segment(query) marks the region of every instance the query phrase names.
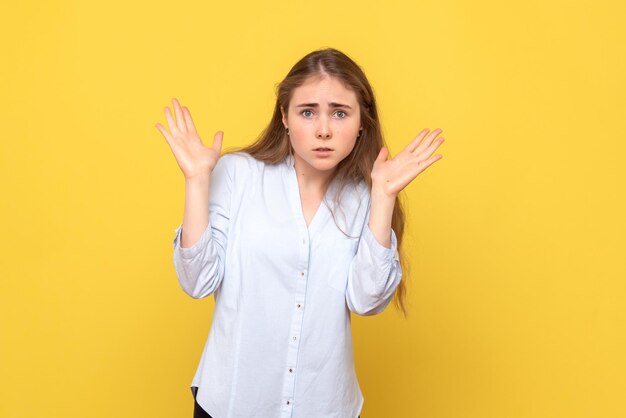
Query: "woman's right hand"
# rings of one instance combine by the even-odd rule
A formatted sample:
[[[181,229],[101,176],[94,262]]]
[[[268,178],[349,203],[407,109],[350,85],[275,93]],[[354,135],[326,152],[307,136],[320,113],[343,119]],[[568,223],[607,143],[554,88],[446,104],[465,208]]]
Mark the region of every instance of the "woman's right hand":
[[[212,147],[208,148],[202,142],[193,123],[189,110],[185,107],[181,107],[175,98],[172,100],[176,118],[175,122],[169,107],[164,108],[166,118],[170,131],[169,133],[160,123],[156,123],[156,128],[162,133],[169,145],[174,155],[179,166],[187,180],[198,178],[202,178],[209,177],[220,156],[223,136],[223,132],[219,131],[215,134]]]

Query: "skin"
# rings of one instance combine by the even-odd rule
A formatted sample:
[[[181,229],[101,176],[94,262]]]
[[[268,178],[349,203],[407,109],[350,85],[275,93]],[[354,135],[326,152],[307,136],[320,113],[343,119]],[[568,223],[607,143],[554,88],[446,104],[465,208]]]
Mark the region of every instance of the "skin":
[[[300,186],[308,190],[323,192],[338,163],[348,156],[354,148],[360,127],[360,110],[356,95],[353,91],[344,87],[338,79],[326,75],[319,77],[312,77],[293,91],[287,114],[281,109],[283,123],[289,130],[289,139],[294,151],[295,165]],[[329,156],[321,157],[312,150],[319,147],[325,147],[333,149]]]
[[[429,129],[425,129],[400,152],[393,158],[388,160],[389,152],[386,147],[382,147],[372,169],[371,211],[368,225],[379,243],[387,248],[391,247],[390,235],[392,215],[397,194],[402,190],[422,172],[435,162],[442,158],[442,154],[432,155],[437,148],[444,142],[444,137],[435,138],[443,131],[438,128],[429,133]]]
[[[320,77],[312,77],[293,91],[287,112],[281,107],[283,125],[289,129],[289,140],[294,151],[295,164],[303,212],[307,225],[310,223],[319,207],[328,186],[330,178],[338,163],[348,156],[354,147],[360,127],[360,110],[355,93],[347,89],[336,79],[324,74]],[[318,146],[333,149],[328,156],[321,156],[314,151]]]
[[[283,110],[283,123],[289,128],[305,217],[311,218],[325,192],[328,179],[338,163],[350,153],[354,146],[360,126],[360,110],[355,94],[331,77],[314,77],[295,90],[287,113]],[[216,132],[212,147],[206,147],[199,137],[189,111],[174,98],[172,101],[176,120],[167,106],[164,110],[169,129],[169,133],[159,122],[155,125],[167,141],[185,178],[185,203],[181,247],[186,248],[197,243],[208,224],[208,207],[210,175],[220,155],[223,137],[223,131]],[[372,181],[370,218],[368,225],[378,242],[386,248],[390,248],[391,220],[397,195],[421,173],[435,162],[442,158],[441,154],[432,155],[444,141],[443,137],[436,137],[444,131],[439,128],[432,131],[424,129],[394,157],[389,159],[389,150],[383,146],[374,163],[371,175]],[[334,149],[330,157],[320,158],[312,150],[320,145]],[[331,102],[349,105],[352,109],[347,109],[332,107]],[[297,107],[306,103],[316,103],[317,106]]]
[[[186,107],[181,107],[175,97],[172,101],[176,118],[175,120],[168,106],[164,110],[169,129],[169,133],[159,122],[155,126],[162,133],[170,148],[185,178],[185,198],[182,233],[180,243],[181,248],[189,248],[197,243],[208,225],[208,214],[210,187],[210,175],[218,160],[220,155],[223,137],[223,132],[219,131],[215,134],[212,147],[204,146],[197,132],[189,111]]]
[[[298,176],[305,218],[310,219],[319,205],[327,187],[327,181],[338,163],[350,154],[356,143],[360,126],[360,109],[356,94],[345,86],[338,80],[323,73],[320,77],[312,77],[293,92],[288,111],[281,109],[283,123],[289,130],[289,138],[294,150],[295,166]],[[371,211],[368,225],[379,243],[387,248],[391,247],[391,222],[397,194],[430,165],[443,157],[439,154],[433,156],[434,151],[445,141],[443,137],[435,139],[443,130],[437,129],[428,135],[429,130],[425,129],[393,158],[388,161],[389,151],[385,146],[381,149],[372,169]],[[329,157],[319,157],[312,150],[321,146],[334,149]],[[346,105],[342,107],[331,106],[331,103]]]

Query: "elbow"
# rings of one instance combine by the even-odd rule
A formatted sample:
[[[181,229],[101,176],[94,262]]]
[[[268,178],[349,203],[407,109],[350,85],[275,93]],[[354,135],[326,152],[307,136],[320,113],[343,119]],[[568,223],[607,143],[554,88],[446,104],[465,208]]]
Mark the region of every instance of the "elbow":
[[[194,268],[196,264],[186,264],[185,260],[181,260],[176,257],[174,259],[175,270],[179,284],[182,290],[193,299],[200,299],[208,297],[215,292],[222,282],[224,275],[224,270],[223,265],[218,258],[217,263],[205,263],[199,268]]]
[[[179,281],[181,287],[185,293],[189,296],[194,299],[200,299],[208,297],[209,295],[213,293],[214,292],[203,290],[205,289],[199,289],[196,287],[190,286],[192,287],[190,287],[183,285],[183,283]]]
[[[346,302],[350,311],[358,315],[365,316],[371,316],[381,313],[389,304],[393,298],[396,289],[401,280],[402,274],[400,269],[391,269],[393,270],[381,275],[377,281],[370,276],[364,275],[357,279],[355,274],[350,276],[346,290]]]
[[[178,275],[178,281],[182,290],[193,299],[200,299],[208,297],[216,291],[221,281],[221,277],[215,277],[204,279],[201,276],[191,280],[189,277],[182,275]]]
[[[382,312],[392,298],[390,297],[386,297],[382,289],[379,289],[370,282],[371,286],[366,286],[362,283],[358,283],[354,281],[349,281],[346,291],[346,302],[350,311],[358,315],[365,316],[371,316]]]
[[[211,225],[209,224],[203,234],[199,241],[189,248],[180,248],[180,241],[182,226],[177,229],[173,244],[173,259],[174,269],[178,279],[179,284],[183,291],[193,299],[200,299],[208,297],[218,289],[224,276],[224,272],[225,246],[220,239],[213,238],[211,234]],[[223,239],[222,235],[218,234]]]
[[[347,304],[350,311],[358,315],[363,316],[372,316],[383,312],[390,302],[392,298],[390,297],[386,299],[373,299],[353,300],[347,297]]]

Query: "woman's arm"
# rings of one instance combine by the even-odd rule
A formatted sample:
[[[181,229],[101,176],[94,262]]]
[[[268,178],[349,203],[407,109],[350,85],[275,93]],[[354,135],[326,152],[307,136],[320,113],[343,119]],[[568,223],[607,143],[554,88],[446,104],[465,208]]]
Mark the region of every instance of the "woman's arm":
[[[220,158],[213,171],[208,182],[186,183],[185,211],[182,225],[175,231],[173,260],[180,287],[189,295],[194,298],[204,298],[215,292],[224,278],[226,252],[231,208],[231,201],[235,156],[228,154]],[[187,232],[190,246],[184,248],[181,244]]]
[[[183,220],[183,228],[180,246],[183,248],[187,248],[191,247],[198,242],[203,232],[206,230],[208,223],[210,184],[210,174],[209,176],[185,180],[185,200]]]
[[[198,134],[189,111],[186,107],[181,107],[176,99],[172,99],[174,110],[175,120],[168,106],[164,109],[169,129],[169,133],[159,122],[155,127],[161,132],[169,145],[185,178],[185,201],[183,223],[175,232],[174,245],[174,263],[179,282],[185,292],[195,298],[206,297],[217,289],[222,280],[224,268],[224,258],[229,215],[231,179],[220,156],[223,132],[218,131],[215,135],[212,147],[205,147]]]
[[[383,311],[392,299],[395,290],[401,280],[402,272],[399,260],[396,237],[391,228],[393,209],[395,205],[395,196],[388,196],[380,192],[378,188],[373,188],[371,194],[371,203],[368,222],[363,232],[356,255],[351,265],[346,294],[346,301],[349,308],[354,313],[365,316],[377,314]]]
[[[420,173],[432,164],[442,158],[441,154],[431,155],[445,140],[440,137],[435,142],[435,137],[443,131],[436,129],[426,137],[429,129],[425,129],[391,160],[387,160],[389,153],[387,147],[382,148],[374,164],[371,175],[372,183],[369,212],[366,225],[361,236],[357,253],[351,264],[346,292],[347,305],[351,311],[361,315],[372,315],[382,312],[391,300],[395,290],[400,282],[402,274],[395,233],[391,227],[393,211],[397,195]]]
[[[391,244],[390,236],[391,230],[393,210],[395,205],[396,196],[388,196],[378,187],[373,187],[371,194],[371,208],[368,226],[380,244],[386,248],[390,248]]]
[[[377,198],[372,194],[364,226],[355,256],[351,262],[346,289],[346,302],[350,311],[363,316],[373,315],[382,312],[390,302],[402,276],[402,272],[397,249],[397,240],[394,232],[391,228],[391,213],[395,204],[384,199]]]

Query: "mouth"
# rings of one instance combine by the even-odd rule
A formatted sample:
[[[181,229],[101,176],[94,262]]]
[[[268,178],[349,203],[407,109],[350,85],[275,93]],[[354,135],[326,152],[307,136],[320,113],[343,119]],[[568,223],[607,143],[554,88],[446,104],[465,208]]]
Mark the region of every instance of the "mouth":
[[[333,149],[326,147],[319,147],[315,149],[313,150],[315,151],[333,151]]]

